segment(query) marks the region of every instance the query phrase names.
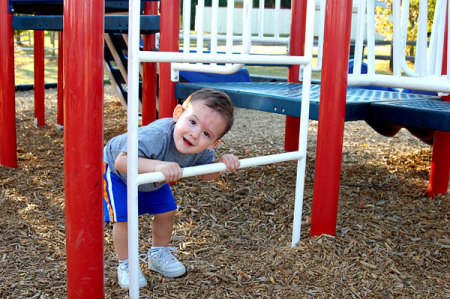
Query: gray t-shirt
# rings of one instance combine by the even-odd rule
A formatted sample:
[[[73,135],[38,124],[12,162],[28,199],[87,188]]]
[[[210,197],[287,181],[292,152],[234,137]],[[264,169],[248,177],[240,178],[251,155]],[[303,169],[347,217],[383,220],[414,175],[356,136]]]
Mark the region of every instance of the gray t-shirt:
[[[199,165],[208,164],[214,161],[214,154],[213,150],[206,150],[196,154],[183,154],[178,152],[174,142],[173,135],[175,124],[172,118],[164,118],[155,121],[148,125],[138,128],[138,156],[145,158],[171,162],[177,162],[181,167],[185,167]],[[120,177],[126,184],[127,180],[126,175],[115,169],[115,161],[118,155],[122,152],[127,152],[127,133],[111,138],[104,149],[104,161],[107,162],[112,173]],[[153,183],[139,186],[139,191],[146,192],[153,191],[163,186],[163,184]]]

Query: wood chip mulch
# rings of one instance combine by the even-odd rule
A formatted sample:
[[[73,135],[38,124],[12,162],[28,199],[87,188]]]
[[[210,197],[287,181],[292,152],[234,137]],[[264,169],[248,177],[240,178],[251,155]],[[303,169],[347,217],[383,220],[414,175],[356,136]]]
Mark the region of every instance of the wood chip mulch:
[[[402,129],[394,138],[381,137],[363,122],[346,122],[345,127],[340,194],[336,237],[324,236],[309,237],[314,174],[315,145],[317,136],[317,122],[310,121],[307,168],[301,243],[296,248],[290,248],[292,226],[296,163],[288,162],[229,173],[212,182],[202,182],[195,178],[180,181],[173,189],[179,208],[172,243],[178,250],[178,256],[188,269],[187,276],[172,280],[151,272],[140,264],[150,284],[139,292],[143,298],[386,298],[450,298],[450,229],[449,214],[450,198],[448,194],[431,199],[425,196],[431,160],[432,149]],[[33,122],[33,92],[17,92],[16,104],[19,166],[15,169],[0,166],[0,264],[0,298],[67,298],[66,276],[63,146],[63,132],[56,129],[56,90],[46,90],[47,123],[45,127],[35,128]],[[284,116],[241,109],[237,109],[236,124],[217,151],[218,155],[229,151],[242,158],[283,152],[284,138]],[[126,130],[126,113],[110,86],[105,86],[105,141]],[[111,226],[105,224],[105,298],[127,298],[128,292],[118,287],[116,273],[117,262],[111,240]],[[145,253],[150,245],[151,218],[140,217],[140,253]]]

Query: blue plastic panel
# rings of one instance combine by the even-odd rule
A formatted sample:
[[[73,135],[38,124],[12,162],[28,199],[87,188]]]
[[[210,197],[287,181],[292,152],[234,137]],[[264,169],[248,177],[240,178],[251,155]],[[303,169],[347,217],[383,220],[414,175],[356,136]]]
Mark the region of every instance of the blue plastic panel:
[[[370,113],[372,120],[390,123],[411,127],[424,128],[450,132],[450,102],[446,102],[441,100],[431,99],[408,99],[410,100],[387,101],[381,101],[370,105]]]
[[[62,14],[63,8],[63,0],[9,0],[9,9],[10,13],[21,13],[34,14],[47,15]],[[105,12],[111,12],[128,11],[129,4],[129,0],[105,0]],[[142,9],[145,1],[155,1],[153,0],[141,0]]]
[[[381,90],[371,90],[354,87],[349,87],[347,91],[345,121],[368,120],[390,122],[404,125],[419,126],[432,129],[449,130],[450,112],[450,103],[443,102],[441,98],[417,94],[412,94]],[[175,96],[180,99],[184,99],[196,90],[203,88],[211,88],[225,91],[231,98],[235,106],[245,108],[299,117],[301,109],[302,84],[278,82],[239,82],[237,83],[178,83],[175,88]],[[318,120],[320,95],[320,84],[313,84],[311,88],[310,105],[310,119]],[[408,103],[415,103],[415,108],[407,107]],[[434,105],[427,108],[423,105]],[[408,116],[414,111],[414,116]],[[376,112],[376,117],[371,116]],[[419,103],[423,103],[419,109]],[[376,108],[372,108],[376,104]]]
[[[63,29],[63,15],[48,15],[46,16],[13,16],[12,21],[12,25],[13,29],[32,30],[37,30],[60,31]],[[105,32],[128,32],[128,15],[105,15]],[[152,15],[141,15],[140,19],[141,33],[145,33],[149,34],[159,32],[160,26],[160,16]]]

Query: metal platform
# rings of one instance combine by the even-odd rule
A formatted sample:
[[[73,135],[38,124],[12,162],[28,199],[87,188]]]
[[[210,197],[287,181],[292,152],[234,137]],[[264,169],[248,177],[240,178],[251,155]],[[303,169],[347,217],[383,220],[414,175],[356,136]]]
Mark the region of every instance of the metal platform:
[[[444,102],[441,98],[432,96],[380,90],[371,90],[354,87],[349,87],[347,91],[345,121],[370,120],[436,130],[450,131],[450,102]],[[234,83],[177,83],[175,89],[175,96],[179,99],[184,99],[196,90],[203,88],[211,88],[224,91],[230,96],[235,106],[245,108],[299,117],[301,110],[301,84],[280,82],[236,82]],[[318,121],[320,94],[320,84],[312,84],[310,100],[310,119]]]
[[[12,16],[12,26],[14,30],[36,30],[59,31],[63,30],[63,15],[48,15],[44,16]],[[128,30],[128,15],[105,15],[105,32],[115,32],[126,33]],[[141,33],[146,34],[152,34],[160,31],[160,16],[156,15],[141,15],[140,18]]]
[[[9,12],[12,13],[34,14],[45,15],[63,15],[63,0],[9,0]],[[123,12],[128,11],[129,4],[129,0],[105,0],[105,12],[110,13],[119,12]],[[141,0],[141,8],[143,9],[146,1],[158,1],[156,0]]]

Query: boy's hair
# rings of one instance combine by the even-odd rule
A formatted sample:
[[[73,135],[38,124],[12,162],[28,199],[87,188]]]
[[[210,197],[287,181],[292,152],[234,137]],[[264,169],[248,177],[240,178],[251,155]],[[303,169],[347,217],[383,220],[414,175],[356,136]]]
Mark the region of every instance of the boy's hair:
[[[231,100],[227,94],[221,91],[217,90],[206,88],[193,92],[182,104],[183,109],[185,109],[192,103],[199,100],[204,101],[206,106],[218,112],[226,119],[227,123],[224,132],[216,139],[219,139],[225,135],[231,128],[233,124],[234,120],[234,111],[233,104]]]

